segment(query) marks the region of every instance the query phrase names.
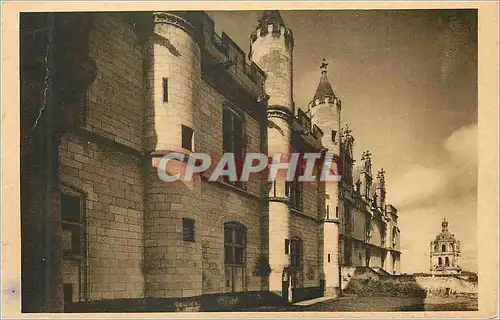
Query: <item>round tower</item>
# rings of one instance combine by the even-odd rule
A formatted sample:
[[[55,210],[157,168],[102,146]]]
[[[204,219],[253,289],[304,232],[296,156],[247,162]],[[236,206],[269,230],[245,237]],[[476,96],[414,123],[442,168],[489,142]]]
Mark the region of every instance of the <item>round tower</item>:
[[[194,234],[198,220],[199,205],[201,194],[201,182],[199,176],[194,176],[192,181],[180,181],[168,182],[161,180],[158,174],[160,165],[171,176],[184,167],[184,161],[171,159],[166,166],[161,160],[166,153],[173,152],[187,155],[196,150],[195,139],[196,132],[195,111],[200,105],[201,54],[198,31],[191,22],[189,13],[154,12],[153,17],[153,29],[145,46],[145,62],[147,106],[145,116],[144,150],[151,155],[150,162],[145,164],[150,170],[149,176],[145,179],[146,205],[144,216],[144,245],[145,297],[162,298],[196,296],[202,294],[201,244],[195,241]],[[177,269],[183,269],[185,273],[183,277],[175,277],[172,272]],[[190,256],[190,264],[188,269],[182,256]],[[191,288],[183,292],[182,288]]]
[[[282,18],[278,11],[265,11],[259,19],[256,29],[251,36],[251,50],[248,57],[266,73],[266,79],[264,85],[265,92],[268,96],[268,108],[267,112],[268,126],[268,157],[280,156],[280,163],[289,162],[291,149],[291,125],[294,112],[294,107],[292,95],[293,53],[293,38],[291,30],[286,27]],[[269,262],[272,271],[269,277],[269,291],[282,292],[284,297],[291,298],[287,291],[290,286],[290,275],[287,270],[290,265],[290,256],[284,251],[286,239],[291,239],[290,230],[290,211],[286,189],[286,170],[280,170],[275,180],[271,184],[269,191],[268,214],[268,223],[264,231],[268,236],[268,246]]]
[[[292,90],[293,82],[293,38],[292,31],[286,27],[284,22],[280,14],[277,10],[264,11],[258,22],[256,29],[251,36],[251,45],[249,58],[259,66],[266,74],[266,78],[264,86],[266,92],[269,96],[268,107],[280,107],[288,109],[293,114],[294,110]]]
[[[321,73],[320,80],[315,94],[308,106],[309,108],[312,123],[317,125],[324,133],[322,139],[322,145],[327,149],[326,154],[332,158],[331,169],[337,174],[339,174],[340,155],[340,145],[341,141],[340,132],[340,120],[341,102],[336,96],[331,86],[327,76],[327,62],[323,59],[320,69]],[[323,270],[325,278],[325,296],[337,296],[340,291],[339,220],[340,210],[338,182],[334,181],[325,182],[325,191],[326,195],[325,204],[325,216],[323,220]]]
[[[145,122],[145,136],[144,147],[146,151],[173,151],[187,154],[194,150],[194,111],[199,105],[199,89],[201,78],[200,47],[197,40],[195,27],[181,14],[173,14],[165,12],[155,12],[154,17],[154,31],[147,46],[148,65],[146,69],[148,105]]]

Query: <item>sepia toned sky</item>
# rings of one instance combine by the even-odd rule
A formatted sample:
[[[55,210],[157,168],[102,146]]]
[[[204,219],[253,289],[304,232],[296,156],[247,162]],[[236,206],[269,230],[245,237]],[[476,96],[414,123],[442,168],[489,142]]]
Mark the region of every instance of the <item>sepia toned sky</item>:
[[[465,270],[477,271],[477,83],[477,13],[473,10],[350,10],[346,11],[281,11],[283,19],[294,35],[294,99],[297,107],[305,109],[314,94],[320,75],[319,68],[322,57],[329,63],[328,76],[337,95],[342,101],[342,123],[349,123],[355,138],[355,155],[358,162],[363,150],[370,149],[375,172],[382,167],[386,170],[387,199],[399,209],[402,253],[402,272],[425,272],[429,270],[429,243],[441,230],[442,217],[447,217],[450,231],[462,242],[462,257],[458,264]],[[250,32],[254,31],[259,11],[219,11],[207,13],[215,20],[217,33],[224,31],[248,53]]]

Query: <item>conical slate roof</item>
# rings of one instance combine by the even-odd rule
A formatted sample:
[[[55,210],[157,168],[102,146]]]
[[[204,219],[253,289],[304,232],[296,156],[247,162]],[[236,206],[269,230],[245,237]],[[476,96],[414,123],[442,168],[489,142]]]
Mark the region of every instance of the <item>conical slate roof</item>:
[[[328,65],[323,59],[321,67],[321,76],[320,81],[316,90],[316,92],[314,96],[313,101],[317,99],[324,100],[326,96],[327,97],[331,97],[331,98],[335,97],[335,94],[329,81],[327,75],[327,71],[326,69]]]

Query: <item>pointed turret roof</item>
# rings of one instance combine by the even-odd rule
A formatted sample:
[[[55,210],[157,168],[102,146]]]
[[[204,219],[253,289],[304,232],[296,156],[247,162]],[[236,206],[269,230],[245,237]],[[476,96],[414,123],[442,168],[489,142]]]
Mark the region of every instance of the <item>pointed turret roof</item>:
[[[318,99],[323,100],[327,97],[331,97],[331,98],[335,97],[335,94],[329,81],[327,75],[327,68],[328,64],[325,59],[324,60],[323,58],[321,68],[320,66],[321,72],[321,77],[313,99],[314,100]]]
[[[260,28],[261,27],[266,26],[270,24],[285,25],[284,21],[280,14],[278,10],[265,10],[262,14],[258,20],[258,24]]]

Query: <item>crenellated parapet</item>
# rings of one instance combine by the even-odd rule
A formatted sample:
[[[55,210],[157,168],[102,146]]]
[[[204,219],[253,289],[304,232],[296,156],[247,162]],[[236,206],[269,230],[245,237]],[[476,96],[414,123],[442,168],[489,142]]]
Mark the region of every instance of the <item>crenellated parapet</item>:
[[[214,72],[223,72],[228,74],[232,79],[249,92],[260,100],[262,100],[260,96],[263,92],[263,84],[265,80],[265,74],[254,62],[246,60],[246,55],[242,48],[237,45],[232,38],[223,31],[221,36],[216,33],[214,21],[204,12],[198,12],[198,19],[203,39],[203,45],[206,65],[205,71],[208,67]]]
[[[293,39],[293,35],[292,30],[288,28],[283,24],[270,23],[268,24],[260,24],[258,28],[252,33],[251,38],[251,42],[252,44],[260,38],[272,37],[275,38],[282,37],[285,44],[285,47],[289,50],[293,49],[294,42]]]
[[[312,135],[312,137],[321,143],[321,139],[324,133],[323,132],[321,128],[315,124],[312,123],[310,118],[302,109],[298,109],[297,115],[294,119],[295,127],[294,125],[294,130],[300,130],[304,133],[308,135]]]

